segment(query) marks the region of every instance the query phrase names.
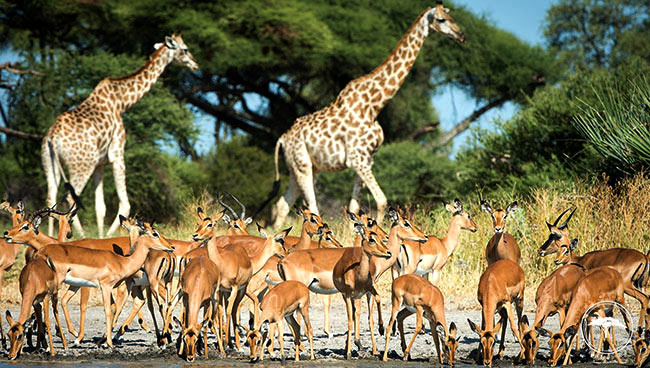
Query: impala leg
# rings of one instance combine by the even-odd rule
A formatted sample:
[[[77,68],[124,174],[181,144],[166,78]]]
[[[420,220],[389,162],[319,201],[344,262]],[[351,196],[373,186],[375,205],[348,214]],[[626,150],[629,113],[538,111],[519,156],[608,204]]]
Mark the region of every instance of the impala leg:
[[[300,359],[299,355],[300,353],[300,326],[294,317],[292,313],[288,314],[284,317],[290,328],[294,338],[295,350],[295,360],[297,363]]]
[[[163,337],[161,335],[160,330],[158,326],[157,321],[154,310],[153,303],[153,294],[150,287],[149,287],[145,290],[147,290],[147,306],[148,308],[153,321],[156,336],[157,344],[160,347],[164,345]]]
[[[90,288],[86,287],[82,287],[80,295],[80,320],[79,333],[76,340],[75,339],[75,344],[79,344],[83,339],[85,332],[85,318],[89,299],[90,295]],[[110,295],[110,290],[109,293]]]
[[[346,304],[346,308],[348,319],[348,328],[347,335],[346,350],[345,355],[346,353],[346,359],[350,359],[351,353],[352,331],[354,327],[353,320],[353,313],[354,313],[351,299],[347,297],[343,297]]]
[[[2,342],[2,346],[4,350],[7,350],[7,346],[6,339],[2,326],[1,317],[0,319],[0,333]],[[3,288],[3,281],[5,273],[5,271],[4,270],[0,270],[0,301]]]
[[[502,359],[503,357],[505,345],[505,336],[507,327],[508,319],[509,318],[508,313],[504,305],[499,312],[500,317],[501,321],[503,321],[501,328],[502,329],[501,334],[501,338],[498,355],[496,355],[498,359]],[[505,304],[509,306],[509,303]]]
[[[639,318],[638,326],[643,326],[646,321],[647,308],[649,304],[649,300],[648,296],[639,290],[632,286],[625,289],[624,292],[640,302],[641,304],[641,308]]]
[[[381,336],[385,333],[384,327],[384,323],[382,314],[381,303],[381,299],[379,295],[375,295],[374,297],[377,309],[378,323],[379,328],[378,329],[378,330]]]
[[[392,309],[387,331],[385,334],[385,348],[384,353],[382,358],[383,362],[388,360],[387,354],[388,356],[388,348],[391,332],[394,326],[398,310],[400,306],[400,302],[398,298],[392,297]]]
[[[438,356],[438,360],[441,365],[443,364],[443,357],[441,353],[441,344],[440,339],[436,330],[436,320],[431,319],[430,321],[429,319],[430,329],[435,347]]]
[[[369,323],[371,338],[372,348],[372,352],[373,356],[378,354],[376,344],[374,332],[374,321],[372,313],[372,307],[374,300],[373,301],[371,297],[368,301],[369,305]],[[361,301],[360,300],[359,305],[361,305]],[[378,293],[376,296],[378,297]]]
[[[403,320],[414,313],[405,308],[398,313],[397,318],[397,323],[400,336],[401,343],[401,347],[404,355],[403,359],[406,360],[408,359],[408,355],[406,343],[405,338]]]
[[[55,351],[50,325],[49,312],[49,306],[50,302],[49,295],[46,295],[43,299],[43,313],[44,311],[43,318],[44,322],[47,333],[48,339],[49,344],[50,356],[54,356],[56,354]]]
[[[304,305],[299,309],[300,316],[301,315],[302,315],[305,325],[305,329],[310,345],[310,359],[314,361],[313,339],[313,331],[309,316],[309,305],[308,303]]]
[[[129,293],[127,289],[126,285],[123,281],[116,289],[115,304],[115,308],[114,315],[112,323],[113,325],[117,325],[118,320],[121,313],[126,303]]]
[[[112,334],[112,314],[110,301],[111,295],[111,287],[102,285],[100,287],[102,294],[104,305],[106,321],[106,332],[105,336],[107,345],[112,348],[113,347]]]
[[[420,332],[422,328],[423,324],[423,310],[421,306],[416,306],[416,327],[411,340],[409,344],[404,353],[404,360],[408,360],[410,353],[411,348],[417,336]]]
[[[235,300],[237,299],[238,291],[235,286],[231,288],[231,292],[227,302],[226,313],[226,341],[229,348],[233,347],[230,334],[230,325],[233,313],[233,308],[235,304]]]
[[[145,303],[144,298],[136,297],[135,296],[132,298],[133,302],[132,310],[123,323],[116,334],[116,338],[123,335],[130,324],[136,316],[141,314],[141,310]]]
[[[331,303],[332,296],[333,295],[330,294],[326,295],[322,295],[321,298],[323,304],[324,314],[324,325],[323,329],[328,338],[331,338],[330,327],[329,314]]]
[[[68,331],[74,336],[78,336],[77,332],[72,324],[68,308],[68,304],[70,300],[76,293],[80,289],[77,287],[69,287],[63,295],[61,302],[62,302],[62,307]]]
[[[362,348],[362,345],[360,339],[360,325],[361,303],[361,299],[353,299],[354,318],[355,338],[354,342],[359,352]]]
[[[283,338],[284,332],[284,325],[280,319],[276,324],[280,335],[278,340],[280,349],[281,357],[281,362],[283,366],[286,365],[286,360],[284,352]],[[263,346],[262,347],[261,351],[264,351]]]
[[[58,298],[57,294],[52,294],[50,296],[52,303],[52,308],[55,319],[56,324],[59,331],[64,349],[65,350],[69,349],[68,348],[67,342],[64,334],[62,328],[60,321],[58,310]]]

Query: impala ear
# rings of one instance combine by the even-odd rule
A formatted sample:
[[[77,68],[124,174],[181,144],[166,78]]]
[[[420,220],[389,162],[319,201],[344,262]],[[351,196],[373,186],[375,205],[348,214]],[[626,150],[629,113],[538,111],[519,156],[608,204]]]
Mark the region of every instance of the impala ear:
[[[446,337],[444,326],[439,322],[437,322],[436,329],[437,332],[440,337],[444,340]]]
[[[453,214],[455,211],[455,207],[450,204],[446,202],[443,199],[443,204],[445,209]]]
[[[484,200],[481,200],[480,204],[483,211],[492,215],[493,214],[493,210],[489,203]]]
[[[125,224],[127,220],[124,216],[120,214],[119,217],[120,224],[124,229],[128,230],[128,229]]]
[[[568,344],[570,339],[571,339],[576,335],[577,331],[577,325],[573,325],[575,326],[571,326],[565,331],[564,336],[565,340],[567,343]]]
[[[389,217],[391,220],[391,221],[395,222],[399,220],[399,216],[398,211],[391,207],[388,212]]]
[[[524,315],[519,323],[520,323],[520,333],[527,331],[529,328],[529,321],[526,315]]]
[[[6,317],[7,321],[10,326],[10,327],[14,325],[14,321],[9,310],[6,310]]]
[[[577,248],[578,244],[578,240],[577,238],[573,238],[570,243],[570,247],[569,247],[571,251],[575,250]]]
[[[506,209],[506,212],[509,213],[513,212],[514,211],[518,208],[518,203],[517,201],[513,201]]]
[[[231,221],[231,220],[230,216],[224,213],[222,217],[222,219],[226,224],[230,225]]]
[[[19,200],[17,204],[17,211],[20,213],[24,213],[24,202],[21,200]]]
[[[354,230],[365,240],[366,239],[364,230],[363,226],[359,224],[355,224],[354,226]]]
[[[352,212],[348,211],[347,212],[348,216],[351,221],[356,224],[363,225],[364,225],[360,219],[359,219],[357,215]]]
[[[245,219],[244,222],[245,225],[249,225],[253,221],[252,217],[249,217]]]
[[[321,227],[323,226],[319,227],[317,231],[317,235],[318,237],[322,237],[324,233],[323,227]]]
[[[258,223],[256,223],[257,228],[260,233],[264,238],[268,238],[269,236],[269,235],[265,228],[264,228]]]
[[[481,331],[479,327],[473,322],[468,318],[467,321],[469,325],[471,330],[480,335],[481,335]]]
[[[42,219],[42,217],[38,216],[33,220],[33,230],[36,235],[40,234],[38,229],[41,223]]]
[[[548,330],[538,326],[535,326],[535,329],[539,335],[546,337],[548,337],[552,336],[552,333]]]

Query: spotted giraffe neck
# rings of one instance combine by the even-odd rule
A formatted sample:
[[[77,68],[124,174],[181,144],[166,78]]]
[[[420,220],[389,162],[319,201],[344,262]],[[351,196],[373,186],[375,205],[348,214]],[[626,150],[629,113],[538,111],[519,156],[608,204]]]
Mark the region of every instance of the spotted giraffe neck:
[[[372,72],[349,83],[339,95],[333,104],[338,105],[346,103],[346,98],[351,94],[356,95],[356,91],[369,92],[369,98],[353,98],[352,104],[359,102],[370,107],[369,112],[375,117],[398,91],[404,81],[421,49],[424,42],[429,33],[429,23],[426,16],[431,10],[430,8],[422,12],[383,63],[376,68]]]
[[[134,73],[125,77],[115,78],[107,78],[108,85],[114,94],[115,104],[115,108],[121,113],[127,110],[142,98],[150,89],[173,59],[173,51],[163,45],[151,55],[150,59],[144,66]],[[103,83],[98,86],[101,87]]]

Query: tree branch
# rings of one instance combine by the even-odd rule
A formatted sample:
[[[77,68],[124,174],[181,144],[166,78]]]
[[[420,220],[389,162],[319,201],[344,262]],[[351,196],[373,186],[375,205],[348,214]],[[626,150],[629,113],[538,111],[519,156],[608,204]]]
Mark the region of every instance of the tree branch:
[[[2,64],[0,64],[0,69],[2,69],[6,70],[11,73],[21,75],[26,74],[30,74],[39,76],[43,76],[45,74],[30,69],[22,70],[16,69],[16,67],[20,64],[17,62],[12,62],[14,63],[6,62]]]
[[[432,132],[436,130],[436,128],[440,125],[440,121],[436,121],[431,123],[417,129],[413,131],[406,136],[406,139],[415,140],[416,140],[427,134]]]
[[[450,130],[442,133],[438,138],[435,143],[429,144],[427,148],[432,148],[446,145],[462,132],[468,129],[471,123],[475,121],[481,116],[492,108],[500,106],[510,99],[510,96],[506,95],[495,100],[476,110],[466,118],[457,124]]]
[[[36,134],[26,133],[9,128],[0,126],[0,131],[8,136],[11,136],[22,139],[36,141],[40,141],[43,139],[43,135]]]

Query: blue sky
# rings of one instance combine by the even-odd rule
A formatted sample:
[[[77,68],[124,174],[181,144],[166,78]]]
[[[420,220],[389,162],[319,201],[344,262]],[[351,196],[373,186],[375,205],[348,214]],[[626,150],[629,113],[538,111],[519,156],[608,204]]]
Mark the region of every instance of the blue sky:
[[[461,5],[478,15],[484,15],[496,26],[512,33],[522,40],[534,45],[544,45],[542,26],[547,10],[553,2],[549,0],[455,0],[454,4]],[[462,91],[455,89],[449,89],[433,98],[433,104],[439,114],[442,129],[447,130],[454,126],[457,122],[469,115],[480,106],[466,96]],[[493,120],[497,118],[507,119],[513,115],[517,109],[513,103],[506,103],[502,108],[492,110],[481,117],[473,126],[478,125],[488,129]],[[468,130],[454,139],[454,152],[463,145],[469,134]]]

